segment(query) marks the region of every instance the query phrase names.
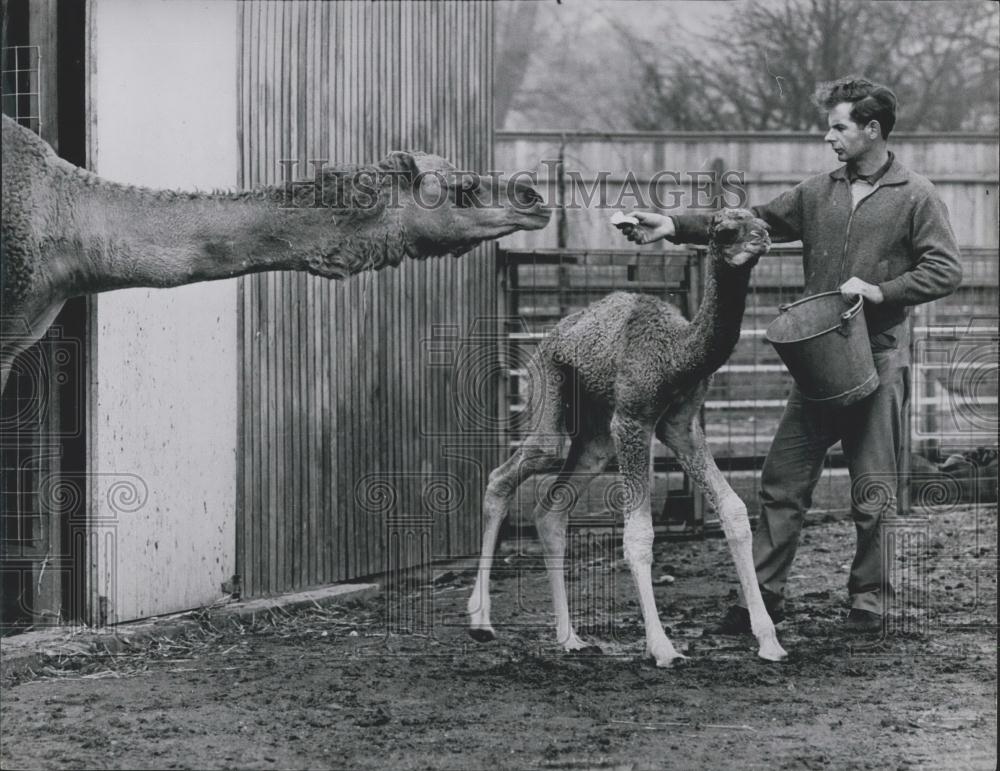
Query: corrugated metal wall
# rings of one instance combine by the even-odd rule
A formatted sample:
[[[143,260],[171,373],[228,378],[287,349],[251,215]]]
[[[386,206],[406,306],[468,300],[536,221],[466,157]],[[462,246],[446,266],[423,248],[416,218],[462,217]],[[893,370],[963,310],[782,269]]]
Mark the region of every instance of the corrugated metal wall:
[[[237,552],[245,595],[258,595],[378,573],[423,559],[475,552],[479,537],[479,499],[487,473],[496,463],[502,439],[486,440],[487,447],[456,447],[485,441],[455,408],[469,399],[496,407],[496,385],[489,379],[478,381],[475,395],[464,391],[451,354],[480,318],[495,314],[497,282],[492,248],[480,248],[458,260],[446,258],[331,282],[301,274],[273,273],[241,280],[241,473]],[[298,159],[301,171],[310,159],[360,163],[376,161],[392,149],[417,149],[442,155],[461,167],[483,171],[492,168],[492,10],[484,3],[246,2],[240,7],[239,116],[242,185],[254,186],[282,179],[281,159]],[[386,542],[403,538],[397,557],[388,560]],[[495,347],[483,345],[486,357],[495,356]]]

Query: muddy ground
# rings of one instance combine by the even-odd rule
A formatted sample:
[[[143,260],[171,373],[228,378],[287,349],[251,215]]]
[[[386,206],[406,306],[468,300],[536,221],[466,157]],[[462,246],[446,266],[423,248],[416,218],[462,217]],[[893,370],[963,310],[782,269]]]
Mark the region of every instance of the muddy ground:
[[[154,640],[122,655],[53,655],[37,673],[6,681],[0,704],[0,756],[3,768],[619,768],[996,768],[997,649],[996,506],[934,511],[900,529],[895,565],[899,602],[888,637],[850,638],[840,628],[854,527],[843,518],[819,517],[806,530],[793,577],[794,605],[778,634],[791,657],[780,666],[756,659],[751,638],[710,637],[702,631],[732,600],[736,580],[723,540],[658,544],[655,577],[664,624],[691,660],[681,669],[661,670],[642,660],[642,629],[628,571],[617,555],[584,538],[569,572],[582,632],[604,644],[604,656],[568,656],[552,646],[547,582],[533,547],[510,556],[494,589],[494,619],[503,636],[489,645],[472,643],[465,634],[463,609],[471,583],[469,575],[438,568],[431,586],[404,587],[372,602],[306,611],[218,629],[207,624],[183,638]],[[426,608],[433,607],[433,625],[422,635],[386,635],[386,623],[427,623]]]

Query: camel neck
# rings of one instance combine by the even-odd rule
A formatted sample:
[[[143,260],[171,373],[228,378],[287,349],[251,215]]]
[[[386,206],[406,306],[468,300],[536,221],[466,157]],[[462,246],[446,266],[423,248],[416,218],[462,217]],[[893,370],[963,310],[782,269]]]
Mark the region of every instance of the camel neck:
[[[725,363],[738,343],[745,306],[751,268],[731,268],[725,265],[721,258],[714,256],[710,247],[708,258],[711,264],[706,273],[704,296],[690,327],[690,334],[684,356],[688,371],[694,373],[697,379],[709,376]]]
[[[88,258],[82,262],[88,274],[77,281],[86,292],[132,287],[171,287],[273,270],[303,270],[339,279],[366,268],[378,268],[387,263],[386,248],[378,259],[356,247],[362,238],[357,228],[328,208],[291,207],[280,189],[230,194],[183,194],[145,190],[109,183],[88,188],[89,194],[81,199],[78,225],[85,228],[87,243],[81,244]]]

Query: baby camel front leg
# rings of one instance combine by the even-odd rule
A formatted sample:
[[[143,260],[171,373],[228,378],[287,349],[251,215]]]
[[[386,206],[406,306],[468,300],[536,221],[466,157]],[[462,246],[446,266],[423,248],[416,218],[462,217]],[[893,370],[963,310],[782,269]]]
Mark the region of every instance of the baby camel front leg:
[[[701,402],[695,398],[684,408],[675,414],[666,416],[657,426],[657,435],[673,452],[681,466],[697,487],[703,491],[718,514],[732,555],[751,619],[751,629],[759,644],[758,656],[767,660],[780,661],[787,655],[778,641],[773,623],[765,608],[756,576],[752,554],[752,537],[746,506],[730,486],[714,460],[697,417],[697,407]]]
[[[679,659],[687,658],[675,649],[663,629],[656,606],[651,577],[652,551],[654,536],[651,513],[650,492],[652,427],[638,420],[616,414],[612,420],[611,428],[620,467],[624,521],[624,555],[632,573],[639,597],[646,635],[646,654],[654,658],[658,667],[670,667]]]

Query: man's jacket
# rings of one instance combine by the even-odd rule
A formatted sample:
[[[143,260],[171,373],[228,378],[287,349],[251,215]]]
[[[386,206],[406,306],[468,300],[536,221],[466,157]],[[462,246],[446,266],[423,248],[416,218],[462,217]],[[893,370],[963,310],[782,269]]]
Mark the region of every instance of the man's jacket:
[[[873,191],[852,210],[852,195],[846,167],[809,178],[764,206],[753,207],[754,214],[768,223],[773,242],[802,241],[806,296],[836,289],[852,275],[880,287],[885,299],[881,304],[866,303],[865,312],[870,334],[875,335],[900,323],[907,316],[906,306],[928,302],[952,293],[961,283],[962,273],[958,249],[947,211],[930,181],[894,160]],[[706,244],[711,215],[671,215],[677,232],[671,240],[680,243]]]

